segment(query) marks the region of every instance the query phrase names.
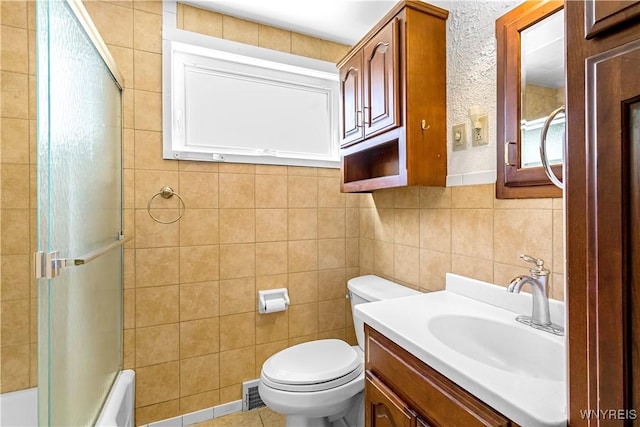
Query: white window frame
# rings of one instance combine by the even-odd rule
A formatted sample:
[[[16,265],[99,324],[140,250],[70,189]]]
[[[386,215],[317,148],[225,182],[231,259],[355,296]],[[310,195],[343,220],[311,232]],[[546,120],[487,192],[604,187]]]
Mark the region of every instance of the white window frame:
[[[339,99],[339,79],[335,64],[327,62],[243,44],[177,29],[176,24],[176,2],[165,2],[163,21],[163,159],[288,165],[339,168],[339,129],[338,125]],[[263,85],[270,90],[281,87],[285,90],[291,90],[326,101],[327,114],[323,115],[327,122],[326,137],[317,138],[310,150],[298,149],[298,141],[305,142],[304,134],[296,135],[296,149],[272,148],[267,139],[263,139],[249,147],[245,144],[238,146],[243,137],[229,137],[225,141],[206,138],[207,142],[191,140],[187,137],[185,121],[190,120],[191,115],[185,112],[197,96],[193,96],[191,100],[186,99],[186,78],[196,72],[200,78],[210,78],[212,82],[226,77],[235,83],[246,81],[255,88]],[[275,124],[272,132],[284,132],[283,137],[292,137],[287,125],[291,117],[283,117],[281,122]],[[238,132],[255,130],[247,117],[247,127],[240,126]],[[308,116],[303,120],[317,120],[317,116]],[[256,140],[252,137],[246,140]]]

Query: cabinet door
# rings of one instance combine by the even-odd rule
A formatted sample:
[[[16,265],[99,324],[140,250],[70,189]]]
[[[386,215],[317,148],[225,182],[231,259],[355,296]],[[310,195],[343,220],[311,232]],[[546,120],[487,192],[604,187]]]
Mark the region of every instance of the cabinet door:
[[[388,128],[398,126],[399,117],[398,80],[398,27],[397,20],[392,20],[375,35],[364,47],[364,64],[365,68],[364,79],[364,99],[365,135],[371,135]]]
[[[342,96],[341,103],[341,117],[342,145],[346,145],[357,141],[363,138],[364,134],[363,126],[362,95],[363,84],[362,80],[363,76],[363,55],[362,51],[352,57],[340,70],[341,92]]]
[[[394,394],[386,385],[373,375],[367,372],[365,387],[365,427],[416,427],[416,416],[399,397]]]
[[[595,0],[585,0],[585,8],[586,36],[588,39],[596,36],[601,33],[618,29],[632,23],[640,16],[640,1],[620,0],[597,1]]]
[[[566,198],[567,208],[567,275],[568,341],[569,422],[571,426],[596,425],[635,425],[640,407],[640,80],[637,73],[640,68],[640,24],[629,26],[585,40],[583,23],[590,15],[589,2],[567,1],[566,8],[568,53],[567,72],[569,76],[567,106],[567,131],[568,153]],[[603,415],[609,409],[619,410],[615,417]]]

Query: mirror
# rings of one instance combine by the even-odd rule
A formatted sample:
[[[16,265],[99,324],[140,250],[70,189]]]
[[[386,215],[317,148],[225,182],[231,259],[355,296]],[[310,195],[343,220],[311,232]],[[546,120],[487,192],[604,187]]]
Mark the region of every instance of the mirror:
[[[521,168],[542,167],[539,148],[542,129],[546,120],[552,112],[565,104],[564,57],[564,10],[560,10],[520,32],[521,51],[520,62],[520,72],[521,76],[520,91],[521,112],[520,116],[521,126],[520,144],[521,150]],[[555,116],[550,124],[547,134],[547,157],[551,165],[563,163],[564,112]]]
[[[498,99],[497,131],[498,143],[496,197],[501,198],[519,198],[562,197],[562,192],[551,183],[542,166],[540,150],[540,141],[547,118],[558,108],[564,105],[565,84],[564,67],[564,20],[563,1],[542,0],[524,2],[496,20],[497,55],[498,77],[497,83]],[[546,134],[546,152],[553,174],[561,180],[564,145],[564,113],[559,113],[550,121]]]

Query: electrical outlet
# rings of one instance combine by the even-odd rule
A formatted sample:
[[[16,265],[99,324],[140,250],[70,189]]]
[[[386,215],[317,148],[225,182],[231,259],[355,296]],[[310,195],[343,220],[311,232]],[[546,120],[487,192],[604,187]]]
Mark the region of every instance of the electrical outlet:
[[[453,151],[457,151],[466,149],[467,144],[466,131],[466,125],[463,123],[452,126],[452,147]]]
[[[486,114],[479,117],[473,125],[472,132],[472,145],[477,146],[488,145],[488,117]],[[481,127],[474,127],[478,125]]]

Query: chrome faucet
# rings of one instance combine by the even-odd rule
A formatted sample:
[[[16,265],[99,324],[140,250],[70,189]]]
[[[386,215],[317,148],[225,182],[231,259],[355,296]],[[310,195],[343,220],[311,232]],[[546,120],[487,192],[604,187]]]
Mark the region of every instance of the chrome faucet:
[[[520,293],[521,287],[528,283],[531,287],[532,299],[532,316],[519,316],[515,319],[522,323],[538,329],[558,335],[564,335],[564,328],[551,322],[550,318],[549,305],[547,294],[547,287],[550,271],[544,267],[544,261],[527,255],[520,255],[520,259],[536,265],[530,269],[530,276],[519,276],[513,279],[509,284],[507,288],[507,292]]]

